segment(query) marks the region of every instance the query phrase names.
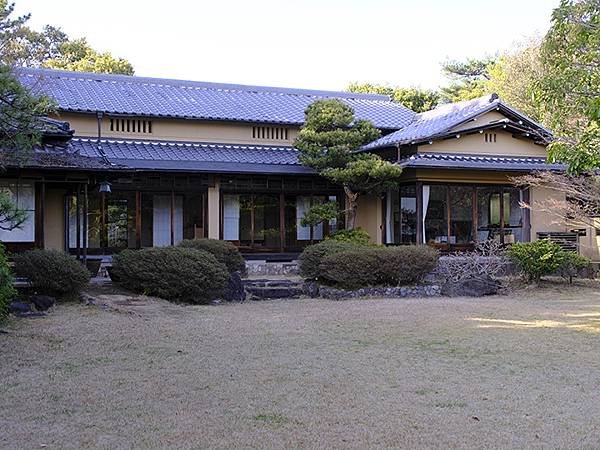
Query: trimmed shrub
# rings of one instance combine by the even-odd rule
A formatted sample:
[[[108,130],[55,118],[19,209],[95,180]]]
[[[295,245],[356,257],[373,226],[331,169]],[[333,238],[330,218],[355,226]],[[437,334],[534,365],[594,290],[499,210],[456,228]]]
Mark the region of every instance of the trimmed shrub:
[[[158,247],[139,250],[124,250],[113,258],[113,265],[111,271],[118,283],[127,289],[144,294],[157,296],[172,301],[181,301],[195,303],[207,303],[219,297],[223,292],[229,277],[229,273],[225,264],[207,251],[181,247]]]
[[[217,260],[225,264],[229,272],[239,271],[242,275],[246,275],[246,263],[238,248],[231,242],[213,239],[194,239],[192,240],[184,240],[177,244],[181,247],[190,248],[207,251],[217,258]]]
[[[362,247],[341,251],[326,255],[322,258],[319,268],[320,278],[328,284],[348,289],[355,289],[364,287],[380,285],[379,268],[379,262],[378,254],[380,249],[373,247]]]
[[[542,276],[551,275],[555,273],[565,262],[568,257],[567,252],[562,249],[557,243],[545,239],[541,239],[536,241],[524,243],[516,243],[510,246],[507,251],[508,256],[522,274],[526,276],[529,282],[538,282]]]
[[[332,234],[329,239],[342,242],[347,242],[352,243],[358,245],[367,245],[371,244],[370,236],[366,231],[361,228],[357,228],[353,230],[339,230]]]
[[[331,254],[323,258],[319,267],[322,279],[331,284],[348,289],[354,289],[371,286],[398,286],[418,283],[437,266],[438,256],[437,251],[427,246],[400,246],[398,247],[362,247]]]
[[[72,298],[78,295],[83,288],[87,285],[91,277],[89,271],[78,261],[73,257],[63,252],[55,250],[44,250],[38,249],[24,252],[14,256],[15,268],[16,275],[27,278],[33,287],[38,293],[63,298]]]
[[[563,260],[558,270],[559,274],[564,278],[571,282],[573,277],[577,276],[582,270],[591,268],[591,260],[584,256],[572,251],[565,251],[564,253]]]
[[[13,277],[4,251],[4,247],[0,242],[0,323],[2,323],[6,318],[8,314],[8,307],[10,302],[16,295],[16,291],[13,285]]]
[[[377,253],[379,260],[379,271],[382,285],[397,286],[415,284],[420,282],[438,266],[439,255],[436,249],[426,245],[405,245],[407,246],[387,247],[379,248]]]
[[[357,245],[351,243],[328,239],[316,244],[308,246],[305,248],[299,257],[299,268],[301,276],[308,279],[318,279],[320,274],[320,267],[321,261],[325,256],[348,250],[356,249]]]

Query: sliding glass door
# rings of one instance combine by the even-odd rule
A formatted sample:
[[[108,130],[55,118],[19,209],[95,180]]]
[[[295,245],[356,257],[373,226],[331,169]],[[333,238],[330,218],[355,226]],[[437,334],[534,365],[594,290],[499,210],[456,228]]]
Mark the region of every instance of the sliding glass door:
[[[79,223],[79,249],[84,245],[83,232],[87,232],[87,245],[89,254],[110,254],[128,248],[177,245],[182,239],[189,239],[205,237],[206,198],[203,192],[193,193],[122,191],[116,190],[110,193],[88,192],[87,230],[84,230],[83,207],[79,206],[79,222],[77,219],[77,195],[68,195],[66,199],[68,221],[67,240],[70,252],[77,251],[77,224]]]
[[[492,239],[505,244],[523,241],[526,235],[523,230],[524,217],[523,202],[523,190],[510,186],[494,186],[423,184],[419,191],[414,184],[403,186],[397,191],[388,192],[385,202],[385,243],[390,244],[401,244],[416,243],[418,234],[423,243],[445,250],[460,250],[472,247],[476,242]],[[417,194],[420,190],[422,196],[417,200]]]
[[[341,196],[331,195],[261,194],[227,194],[222,195],[222,238],[235,243],[244,251],[270,252],[279,251],[296,251],[313,242],[322,240],[326,236],[336,231],[339,225],[338,220],[334,219],[314,226],[303,225],[302,220],[313,205],[332,201],[336,202],[340,201]]]

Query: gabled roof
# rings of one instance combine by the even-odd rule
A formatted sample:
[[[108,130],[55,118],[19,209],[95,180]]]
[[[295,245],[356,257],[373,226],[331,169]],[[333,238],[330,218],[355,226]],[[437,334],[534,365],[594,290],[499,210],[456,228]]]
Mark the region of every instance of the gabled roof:
[[[298,160],[298,151],[290,147],[177,142],[101,139],[99,146],[97,139],[75,137],[70,142],[70,148],[81,156],[95,158],[103,157],[114,165],[113,169],[150,170],[164,170],[186,172],[268,173],[287,174],[314,174],[313,170],[301,165]]]
[[[484,170],[521,171],[525,172],[538,171],[562,171],[566,170],[566,166],[562,164],[549,164],[544,157],[495,156],[489,155],[459,154],[439,153],[417,153],[398,162],[402,167],[415,168],[465,169]]]
[[[70,112],[120,114],[125,115],[259,123],[301,125],[304,121],[304,110],[314,101],[325,98],[339,98],[354,109],[357,118],[370,120],[377,128],[398,130],[411,122],[416,113],[383,95],[227,84],[140,77],[122,75],[89,73],[35,68],[19,68],[16,73],[22,83],[37,92],[41,92],[55,99],[60,110]]]
[[[550,136],[551,132],[542,126],[501,101],[497,94],[491,94],[472,100],[441,105],[434,109],[420,114],[416,114],[412,122],[403,128],[380,138],[375,141],[364,146],[362,150],[371,150],[399,145],[416,144],[445,137],[450,133],[452,129],[475,119],[479,116],[493,110],[498,110],[515,119],[514,125],[527,128],[543,136]],[[473,128],[478,127],[477,123],[473,121]],[[467,131],[462,129],[461,133]]]

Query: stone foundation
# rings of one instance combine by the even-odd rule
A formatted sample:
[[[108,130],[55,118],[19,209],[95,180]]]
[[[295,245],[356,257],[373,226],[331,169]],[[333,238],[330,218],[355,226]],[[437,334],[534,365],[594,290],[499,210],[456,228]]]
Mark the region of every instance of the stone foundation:
[[[441,286],[434,284],[418,285],[412,286],[390,287],[372,287],[362,288],[355,290],[349,290],[341,289],[325,286],[318,286],[318,291],[315,283],[307,282],[305,288],[305,292],[311,292],[315,296],[336,300],[341,299],[367,297],[381,297],[385,298],[404,297],[437,297],[441,296]]]
[[[273,262],[249,260],[245,262],[249,276],[255,275],[263,276],[276,275],[298,275],[299,270],[297,261],[283,262]]]

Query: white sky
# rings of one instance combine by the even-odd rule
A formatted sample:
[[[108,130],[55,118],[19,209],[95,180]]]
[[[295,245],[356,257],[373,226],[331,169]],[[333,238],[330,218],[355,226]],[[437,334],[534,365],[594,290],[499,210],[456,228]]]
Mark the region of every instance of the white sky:
[[[59,26],[72,37],[86,37],[95,49],[109,51],[132,62],[137,75],[206,81],[337,90],[345,88],[350,81],[364,81],[433,88],[444,82],[439,63],[447,59],[484,56],[507,48],[524,37],[545,33],[549,26],[551,12],[560,0],[299,0],[293,1],[245,0],[14,0],[18,14],[32,13],[30,24],[35,29],[47,24]]]

